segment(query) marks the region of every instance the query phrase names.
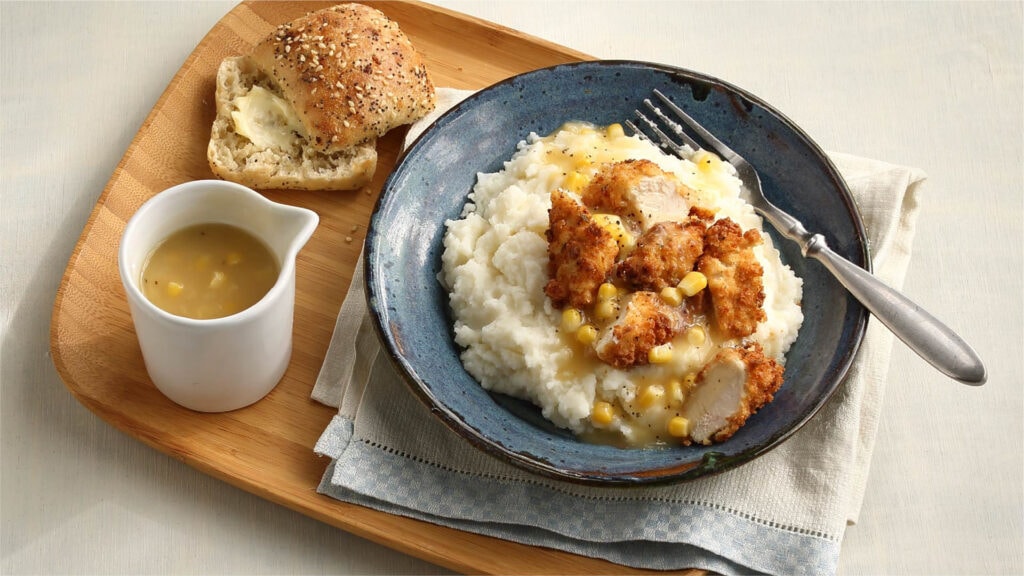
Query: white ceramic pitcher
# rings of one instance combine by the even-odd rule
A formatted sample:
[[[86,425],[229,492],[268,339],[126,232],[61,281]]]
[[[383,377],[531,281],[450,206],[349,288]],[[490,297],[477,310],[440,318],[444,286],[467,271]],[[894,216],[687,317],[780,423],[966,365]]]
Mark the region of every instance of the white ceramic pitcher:
[[[223,412],[247,406],[261,399],[277,385],[288,366],[291,354],[295,288],[295,257],[311,236],[319,221],[317,214],[307,209],[275,203],[244,186],[219,180],[201,180],[181,184],[165,190],[144,203],[128,222],[119,246],[119,268],[146,368],[154,384],[166,397],[185,407],[202,412]],[[198,320],[173,315],[152,304],[140,290],[141,275],[149,255],[159,243],[178,230],[201,223],[224,223],[244,229],[263,241],[271,250],[280,264],[279,277],[267,294],[254,305],[236,314],[222,318]]]

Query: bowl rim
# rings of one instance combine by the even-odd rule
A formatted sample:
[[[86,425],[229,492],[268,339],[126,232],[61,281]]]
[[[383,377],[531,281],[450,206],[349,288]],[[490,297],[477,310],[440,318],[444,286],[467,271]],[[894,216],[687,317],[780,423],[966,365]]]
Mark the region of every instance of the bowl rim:
[[[587,485],[608,487],[674,484],[721,473],[752,461],[784,443],[818,414],[829,402],[843,383],[862,344],[867,329],[869,312],[852,297],[848,299],[857,316],[850,330],[850,344],[836,358],[834,369],[823,374],[820,379],[832,381],[818,402],[791,426],[744,450],[728,456],[713,450],[706,452],[700,460],[644,471],[604,474],[591,470],[585,472],[560,468],[541,459],[526,456],[481,433],[439,399],[419,376],[385,326],[374,302],[377,296],[373,255],[376,251],[377,220],[399,176],[436,129],[491,92],[533,76],[568,69],[584,69],[592,67],[621,67],[642,68],[718,86],[756,105],[772,115],[808,147],[841,194],[841,200],[850,218],[861,262],[855,263],[871,273],[872,267],[869,243],[861,214],[842,175],[823,149],[799,126],[778,110],[751,92],[711,75],[668,64],[626,59],[600,59],[559,64],[516,74],[472,93],[433,120],[401,154],[384,183],[373,208],[364,244],[363,273],[364,292],[374,329],[389,361],[418,399],[449,428],[478,449],[527,471],[552,479]]]

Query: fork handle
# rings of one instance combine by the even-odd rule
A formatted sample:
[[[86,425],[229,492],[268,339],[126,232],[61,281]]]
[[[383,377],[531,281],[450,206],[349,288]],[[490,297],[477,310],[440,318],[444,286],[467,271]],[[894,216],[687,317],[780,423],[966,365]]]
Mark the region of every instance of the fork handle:
[[[946,375],[965,384],[983,385],[987,378],[986,370],[978,354],[948,327],[922,308],[863,269],[855,265],[830,249],[820,234],[812,235],[803,247],[804,254],[821,262],[839,281],[843,286],[892,332],[920,356]]]

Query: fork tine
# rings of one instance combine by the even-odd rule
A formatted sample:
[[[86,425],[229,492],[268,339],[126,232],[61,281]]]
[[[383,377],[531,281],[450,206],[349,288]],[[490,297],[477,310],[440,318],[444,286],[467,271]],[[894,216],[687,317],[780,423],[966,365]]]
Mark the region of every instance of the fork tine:
[[[711,133],[657,89],[654,89],[654,93],[663,104],[683,121],[719,154],[731,163],[741,162],[743,159]]]
[[[644,103],[649,110],[668,128],[678,137],[681,139],[695,152],[702,147],[687,134],[679,123],[670,118],[648,99],[644,99]],[[658,126],[652,121],[644,117],[644,118],[655,130]],[[641,112],[635,112],[642,117]]]
[[[627,120],[623,123],[636,134],[654,144],[667,148],[672,152],[681,157],[686,157],[688,154],[684,147],[673,140],[666,134],[651,120],[638,110],[634,113],[646,125],[647,131],[643,130],[631,121]]]
[[[658,143],[653,142],[653,140],[644,132],[639,128],[630,120],[626,120],[622,123],[633,132],[632,133],[649,142],[653,144],[658,145]]]

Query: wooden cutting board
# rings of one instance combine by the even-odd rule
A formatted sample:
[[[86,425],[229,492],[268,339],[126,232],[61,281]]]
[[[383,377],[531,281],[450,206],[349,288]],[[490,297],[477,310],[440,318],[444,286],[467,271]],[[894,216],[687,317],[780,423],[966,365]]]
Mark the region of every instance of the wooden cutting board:
[[[379,141],[379,167],[371,186],[356,192],[266,192],[273,201],[306,207],[319,213],[321,224],[298,258],[293,358],[283,380],[266,398],[250,407],[225,414],[200,414],[177,406],[161,395],[148,379],[117,272],[117,247],[125,224],[142,203],[161,190],[188,180],[212,178],[205,152],[214,115],[214,78],[222,58],[243,53],[280,24],[331,2],[245,2],[223,17],[189,56],[149,114],[96,203],[70,259],[55,300],[51,326],[51,353],[60,376],[78,400],[101,418],[130,435],[202,471],[269,500],[400,551],[457,571],[479,573],[638,573],[608,562],[471,534],[336,501],[315,492],[328,461],[313,454],[312,447],[336,411],[309,398],[326,351],[339,308],[351,278],[374,202],[399,152],[405,129],[395,130]],[[481,88],[518,73],[554,64],[589,59],[587,55],[484,21],[418,2],[365,2],[375,5],[398,23],[424,55],[436,85],[457,88]]]

